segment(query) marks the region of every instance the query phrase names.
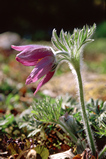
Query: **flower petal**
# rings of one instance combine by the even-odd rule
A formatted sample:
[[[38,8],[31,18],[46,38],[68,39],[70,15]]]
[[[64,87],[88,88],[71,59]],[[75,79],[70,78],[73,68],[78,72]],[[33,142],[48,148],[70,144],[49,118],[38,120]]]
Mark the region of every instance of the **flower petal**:
[[[35,82],[50,71],[52,68],[54,62],[54,58],[53,58],[49,56],[48,56],[44,58],[39,62],[38,62],[36,66],[32,71],[30,75],[28,77],[26,81],[26,84],[31,84],[29,83]]]
[[[35,45],[26,45],[22,46],[12,46],[12,48],[16,49],[14,50],[23,51],[21,52],[18,54],[17,53],[16,60],[26,66],[32,66],[36,65],[37,61],[40,59],[44,58],[46,56],[52,56],[53,58],[54,54],[52,48],[47,46]]]
[[[12,48],[17,51],[23,51],[23,50],[28,48],[34,45],[25,45],[19,46],[11,45],[11,49]]]
[[[30,61],[26,61],[28,60],[21,59],[17,57],[16,56],[16,60],[26,66],[35,66],[38,62],[38,60]]]
[[[34,91],[34,96],[37,92],[42,86],[43,85],[49,81],[52,77],[54,75],[55,71],[51,72],[49,71],[48,75],[47,73],[46,75],[40,82],[37,87],[35,93]]]

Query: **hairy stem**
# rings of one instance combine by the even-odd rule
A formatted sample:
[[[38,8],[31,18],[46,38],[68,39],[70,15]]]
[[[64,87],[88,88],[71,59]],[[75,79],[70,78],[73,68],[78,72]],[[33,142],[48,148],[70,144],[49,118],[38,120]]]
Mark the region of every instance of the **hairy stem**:
[[[96,149],[93,137],[90,126],[89,124],[87,115],[84,102],[84,96],[83,87],[81,74],[80,69],[77,69],[76,72],[78,80],[79,92],[80,101],[82,112],[82,113],[84,124],[86,131],[88,139],[89,145],[91,149],[93,155],[95,156],[96,154]]]
[[[104,147],[100,152],[98,156],[98,158],[102,158],[104,154],[105,157],[106,153],[106,144]]]
[[[76,136],[71,132],[70,132],[64,124],[61,123],[63,122],[58,121],[58,124],[63,127],[66,131],[68,133],[69,133],[70,138],[71,138],[74,143],[77,143],[77,139],[78,140]]]

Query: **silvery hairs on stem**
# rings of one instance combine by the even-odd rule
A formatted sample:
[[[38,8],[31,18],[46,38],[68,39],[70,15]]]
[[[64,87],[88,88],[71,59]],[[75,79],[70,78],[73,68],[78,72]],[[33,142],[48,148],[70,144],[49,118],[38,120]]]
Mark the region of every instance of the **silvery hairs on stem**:
[[[82,115],[84,126],[85,131],[86,133],[87,139],[89,146],[91,149],[93,155],[95,156],[96,154],[96,148],[93,136],[91,129],[89,125],[89,123],[86,111],[84,99],[83,85],[81,73],[81,69],[82,55],[82,51],[86,43],[94,41],[90,38],[94,32],[96,28],[96,27],[95,23],[92,27],[85,26],[81,29],[74,29],[72,36],[69,32],[63,32],[65,31],[61,30],[60,35],[58,38],[55,28],[53,31],[52,39],[52,42],[58,51],[56,52],[56,56],[61,55],[60,60],[61,61],[65,60],[66,61],[68,62],[71,67],[72,71],[76,76],[77,82],[78,92],[80,104]]]
[[[62,59],[62,60],[66,60],[66,61],[71,63],[71,69],[78,67],[80,67],[82,59],[82,52],[85,45],[90,42],[94,41],[91,37],[94,32],[96,28],[96,24],[95,23],[92,27],[88,27],[87,25],[85,26],[81,29],[74,29],[73,34],[70,34],[70,32],[65,32],[64,33],[63,28],[60,32],[59,38],[57,35],[56,30],[55,28],[52,33],[52,38],[51,40],[53,44],[57,51],[58,50],[55,55],[61,55]]]

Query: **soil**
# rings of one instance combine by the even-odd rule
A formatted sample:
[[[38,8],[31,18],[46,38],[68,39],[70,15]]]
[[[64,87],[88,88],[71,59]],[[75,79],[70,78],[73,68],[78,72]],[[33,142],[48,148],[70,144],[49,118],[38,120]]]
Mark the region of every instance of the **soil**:
[[[78,95],[78,91],[76,78],[74,76],[71,72],[68,72],[59,76],[54,76],[49,82],[44,85],[41,89],[42,90],[44,94],[51,95],[49,96],[55,97],[59,95],[65,95],[67,93],[72,96],[75,97]],[[101,99],[105,101],[106,99],[106,76],[105,74],[99,75],[97,73],[85,71],[83,72],[82,73],[83,82],[84,86],[84,91],[85,99],[87,102],[90,98],[97,99]]]

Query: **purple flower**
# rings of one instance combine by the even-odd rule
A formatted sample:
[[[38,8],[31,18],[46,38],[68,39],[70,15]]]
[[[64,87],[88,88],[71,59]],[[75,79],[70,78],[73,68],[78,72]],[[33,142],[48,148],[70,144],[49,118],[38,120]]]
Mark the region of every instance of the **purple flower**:
[[[26,84],[29,84],[35,82],[41,78],[42,76],[43,78],[39,83],[34,94],[36,94],[36,93],[40,88],[40,87],[46,83],[51,79],[55,72],[56,65],[56,61],[55,56],[51,47],[38,45],[30,45],[16,46],[12,45],[11,47],[16,50],[18,51],[22,51],[18,54],[17,53],[16,60],[26,66],[35,66],[35,67],[30,74],[26,80]]]

